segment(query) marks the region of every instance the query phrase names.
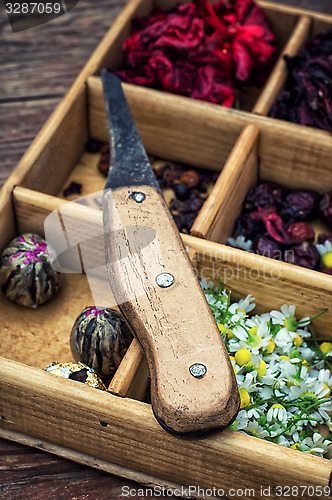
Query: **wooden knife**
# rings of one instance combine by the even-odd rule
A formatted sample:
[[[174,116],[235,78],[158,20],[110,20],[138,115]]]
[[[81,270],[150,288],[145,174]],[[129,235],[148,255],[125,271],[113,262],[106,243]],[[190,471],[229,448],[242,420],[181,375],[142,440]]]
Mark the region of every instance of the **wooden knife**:
[[[120,80],[103,69],[102,80],[110,137],[110,167],[104,192],[103,209],[106,261],[109,284],[120,309],[141,345],[147,359],[151,380],[151,401],[154,414],[164,428],[176,434],[190,434],[205,433],[228,426],[235,418],[239,408],[240,400],[235,375],[220,333],[190,262],[176,226],[163,198],[129,109]]]

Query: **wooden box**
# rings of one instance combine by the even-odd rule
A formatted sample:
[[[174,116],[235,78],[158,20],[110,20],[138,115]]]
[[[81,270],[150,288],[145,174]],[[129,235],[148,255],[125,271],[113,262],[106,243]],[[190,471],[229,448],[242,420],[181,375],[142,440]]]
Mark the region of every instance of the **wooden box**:
[[[52,360],[69,361],[71,357],[68,340],[71,327],[78,313],[92,300],[86,277],[79,274],[67,274],[59,295],[48,304],[32,311],[10,304],[1,295],[0,310],[2,326],[0,376],[0,435],[147,484],[160,485],[175,489],[190,485],[207,489],[216,487],[216,495],[242,499],[244,489],[250,489],[250,498],[262,498],[267,487],[271,498],[280,498],[278,486],[303,486],[293,498],[314,498],[312,493],[331,486],[332,465],[330,461],[229,430],[199,439],[183,439],[170,435],[159,426],[145,397],[148,380],[147,366],[138,343],[134,340],[110,384],[109,393],[101,392],[73,381],[59,378],[42,370]],[[131,85],[124,85],[126,96],[148,152],[164,158],[222,171],[213,191],[194,224],[192,236],[182,236],[199,277],[216,281],[222,276],[235,299],[250,293],[255,295],[258,313],[276,308],[285,303],[296,303],[298,315],[314,315],[330,304],[332,288],[332,277],[229,248],[223,244],[229,235],[245,194],[258,177],[284,182],[291,186],[309,186],[323,190],[332,185],[330,161],[332,150],[331,134],[267,118],[256,113],[266,114],[284,79],[283,62],[279,60],[266,87],[258,96],[252,112],[233,110]],[[130,2],[85,67],[64,99],[52,115],[0,193],[1,249],[18,233],[29,231],[43,232],[44,221],[48,214],[66,204],[60,194],[69,180],[82,180],[84,189],[83,194],[101,189],[105,181],[96,171],[96,159],[83,151],[89,136],[106,142],[108,138],[99,72],[102,67],[118,67],[121,63],[121,46],[130,29],[130,20],[134,15],[151,12],[151,2],[134,0]],[[296,52],[307,37],[331,25],[331,18],[260,1],[275,26],[280,50],[285,47]],[[330,311],[317,320],[317,332],[332,339]],[[252,269],[259,271],[255,279],[250,273]]]

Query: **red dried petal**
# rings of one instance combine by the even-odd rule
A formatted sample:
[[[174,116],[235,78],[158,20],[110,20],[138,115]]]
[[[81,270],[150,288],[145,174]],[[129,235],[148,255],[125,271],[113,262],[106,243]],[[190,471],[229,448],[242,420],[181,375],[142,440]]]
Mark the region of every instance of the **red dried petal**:
[[[235,98],[235,79],[247,83],[258,77],[261,84],[261,75],[266,75],[266,69],[271,65],[274,49],[268,42],[273,40],[273,36],[264,17],[262,10],[251,0],[234,0],[228,5],[222,0],[212,5],[206,0],[194,0],[194,3],[180,5],[168,13],[157,11],[148,18],[141,18],[134,21],[133,34],[124,42],[125,60],[125,68],[117,73],[125,81],[155,88],[229,106],[233,105]]]

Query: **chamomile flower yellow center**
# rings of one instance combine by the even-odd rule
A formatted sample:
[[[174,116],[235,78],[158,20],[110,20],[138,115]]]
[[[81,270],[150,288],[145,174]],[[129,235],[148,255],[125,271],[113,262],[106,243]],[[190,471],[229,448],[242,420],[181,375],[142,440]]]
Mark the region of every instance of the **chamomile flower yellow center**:
[[[229,340],[234,337],[234,333],[233,333],[232,329],[228,329],[227,332],[227,339]]]
[[[276,346],[276,345],[273,339],[271,339],[265,350],[267,354],[271,354],[274,350]]]
[[[290,357],[285,355],[281,355],[280,358],[280,359],[290,361]]]
[[[298,442],[297,442],[293,444],[289,447],[296,450],[300,450],[301,448],[301,444]]]
[[[253,365],[250,360],[246,365],[246,368],[250,369],[247,371],[252,371],[250,370],[255,369],[257,372],[258,377],[260,378],[264,376],[266,372],[266,368],[267,366],[265,361],[264,360],[260,360],[260,362],[259,366]]]
[[[324,343],[320,344],[320,349],[323,354],[326,355],[332,351],[332,343],[330,342],[322,342]]]
[[[258,330],[258,326],[254,326],[256,327],[252,327],[249,331],[250,336],[251,335],[255,335],[256,334]]]
[[[298,333],[295,338],[294,337],[293,342],[296,348],[301,346],[302,342],[302,339]]]
[[[323,266],[330,269],[331,267],[332,269],[332,253],[331,251],[326,253],[321,257],[323,265]]]
[[[306,367],[308,374],[310,370],[310,366],[307,360],[306,359],[302,359],[301,362],[302,362],[302,366],[305,366]]]
[[[325,398],[329,398],[331,394],[331,390],[329,386],[325,383],[324,384],[322,391],[322,395],[323,393],[322,397]]]
[[[249,350],[250,349],[242,348],[235,353],[235,357],[236,363],[240,366],[242,366],[250,362],[251,358],[251,354]]]
[[[280,408],[282,409],[286,408],[281,404],[277,403],[275,405],[274,403],[271,407],[272,409],[276,408]]]
[[[240,409],[243,409],[249,406],[250,404],[250,398],[249,394],[245,388],[240,388],[239,391],[241,403],[240,404]]]
[[[223,335],[226,331],[226,327],[223,325],[225,324],[219,323],[217,325],[219,329],[219,330]]]

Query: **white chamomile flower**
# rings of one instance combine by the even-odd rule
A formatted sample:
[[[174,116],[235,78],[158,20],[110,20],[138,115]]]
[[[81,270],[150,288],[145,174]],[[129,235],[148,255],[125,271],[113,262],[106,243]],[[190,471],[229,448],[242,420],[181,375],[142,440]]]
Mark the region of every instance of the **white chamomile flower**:
[[[230,294],[219,287],[214,289],[212,283],[203,281],[202,286],[228,350],[232,354],[231,359],[239,389],[241,398],[241,409],[231,428],[257,437],[266,438],[278,444],[330,458],[332,454],[332,443],[320,435],[317,430],[319,424],[324,424],[332,432],[331,403],[332,375],[325,365],[322,355],[316,351],[311,339],[311,334],[306,327],[312,319],[306,317],[298,322],[295,316],[295,305],[283,305],[280,311],[275,310],[261,315],[248,315],[255,308],[254,299],[251,295],[230,305]],[[323,342],[319,347],[324,356],[332,355],[332,342]]]
[[[250,293],[245,299],[241,299],[238,303],[233,303],[229,308],[229,312],[234,315],[238,315],[240,318],[244,318],[247,314],[247,313],[251,311],[255,308],[254,298]]]
[[[296,332],[299,326],[303,327],[308,325],[310,322],[310,317],[305,317],[298,321],[296,320],[295,315],[295,309],[296,309],[295,305],[289,305],[283,304],[280,309],[280,311],[273,310],[270,314],[271,314],[273,324],[277,324],[281,325],[285,328],[290,332]]]
[[[281,435],[276,439],[276,443],[283,446],[290,447],[291,441],[288,439],[283,435]]]
[[[238,382],[239,389],[243,388],[244,389],[249,393],[256,392],[257,388],[255,373],[256,372],[250,372],[245,375],[242,381],[237,380],[239,381]]]
[[[244,236],[242,235],[241,235],[233,239],[232,237],[228,238],[227,242],[231,247],[241,249],[247,251],[251,251],[252,246],[252,242],[250,239],[246,240]]]
[[[325,240],[327,241],[323,244],[318,244],[317,243],[316,248],[319,253],[321,257],[330,252],[332,252],[332,244],[329,240]]]
[[[305,452],[311,453],[322,457],[330,451],[332,450],[332,442],[326,439],[317,432],[315,432],[312,437],[306,437],[301,443],[301,450]]]
[[[245,410],[240,410],[236,418],[237,428],[237,430],[245,429],[248,425],[249,421],[248,412]]]
[[[325,384],[330,388],[332,387],[332,375],[330,370],[328,369],[323,369],[319,370],[317,378],[318,378],[319,382],[323,382]]]
[[[258,354],[260,350],[264,350],[270,342],[271,338],[268,327],[266,323],[262,323],[258,326],[255,326],[251,328],[245,328],[240,325],[234,328],[233,331],[234,338],[230,341],[230,348],[233,352],[243,348],[250,350],[254,354]],[[260,363],[258,361],[258,365],[255,363],[258,367]]]
[[[272,422],[277,421],[284,423],[287,421],[287,412],[286,408],[282,405],[277,403],[271,406],[267,413],[267,418],[268,422]]]
[[[271,311],[272,323],[277,324],[284,325],[286,319],[290,318],[288,317],[295,318],[295,309],[296,309],[295,305],[291,305],[287,306],[286,304],[283,304],[280,309],[280,311],[274,310]]]
[[[200,284],[203,290],[213,290],[214,286],[212,282],[210,280],[209,282],[205,279],[201,279],[200,282]]]
[[[277,347],[282,349],[285,351],[290,351],[294,345],[293,341],[296,337],[297,334],[295,332],[291,332],[286,328],[282,328],[276,335],[274,339],[274,341]]]
[[[268,329],[268,324],[271,318],[271,317],[269,313],[264,313],[261,315],[256,315],[249,318],[248,317],[247,324],[248,326],[253,327],[258,326],[263,323],[267,325],[266,326]]]
[[[250,421],[247,426],[246,431],[249,435],[256,437],[264,438],[269,436],[269,432],[261,426],[259,425],[257,421]]]

